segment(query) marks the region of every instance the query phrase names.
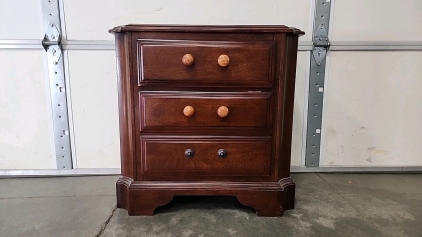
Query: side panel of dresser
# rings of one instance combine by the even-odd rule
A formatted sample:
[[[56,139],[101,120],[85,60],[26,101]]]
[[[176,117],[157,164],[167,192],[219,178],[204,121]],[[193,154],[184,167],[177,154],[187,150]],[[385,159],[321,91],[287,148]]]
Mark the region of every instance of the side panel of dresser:
[[[276,125],[274,131],[274,161],[275,172],[270,181],[278,182],[284,178],[290,177],[291,149],[292,132],[294,97],[297,56],[298,44],[298,35],[291,35],[279,34],[275,36],[277,43],[276,72],[275,89],[276,95],[275,99],[278,105],[274,114],[274,121],[276,121]]]
[[[131,33],[115,33],[116,47],[117,73],[118,75],[118,90],[119,112],[120,139],[121,159],[121,175],[131,178],[136,180],[136,173],[134,163],[135,159],[136,141],[137,134],[134,130],[134,107],[133,92],[134,88],[133,85],[137,82],[132,82],[130,62],[131,52]]]
[[[130,66],[131,48],[130,50],[131,42],[131,33],[115,33],[116,57],[117,67],[118,89],[119,115],[120,147],[121,153],[121,176],[116,183],[117,208],[128,208],[129,204],[129,193],[128,188],[135,178],[136,172],[134,165],[136,145],[136,133],[133,127],[135,118],[133,108],[134,108],[133,101],[133,87],[131,81],[132,76],[131,75],[132,71]]]

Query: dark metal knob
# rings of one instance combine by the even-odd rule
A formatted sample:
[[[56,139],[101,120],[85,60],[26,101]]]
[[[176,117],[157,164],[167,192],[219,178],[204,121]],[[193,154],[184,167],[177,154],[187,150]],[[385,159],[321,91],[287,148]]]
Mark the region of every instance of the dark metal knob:
[[[227,157],[227,151],[224,149],[219,149],[217,153],[219,154],[217,155],[221,158],[223,158]]]
[[[194,155],[194,151],[191,149],[187,149],[185,152],[185,156],[189,158],[192,158]]]

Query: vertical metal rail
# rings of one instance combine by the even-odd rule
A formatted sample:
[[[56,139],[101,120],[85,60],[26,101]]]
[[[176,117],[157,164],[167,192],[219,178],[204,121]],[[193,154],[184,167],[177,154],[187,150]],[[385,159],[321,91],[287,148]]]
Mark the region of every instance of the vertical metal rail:
[[[69,132],[69,122],[66,95],[66,87],[64,71],[64,64],[61,43],[61,29],[59,8],[59,4],[58,0],[42,0],[43,21],[45,34],[42,44],[47,54],[48,65],[50,84],[50,91],[51,95],[54,137],[56,157],[57,169],[72,169],[72,160],[70,139]]]
[[[315,14],[313,34],[313,47],[310,65],[309,92],[308,99],[308,114],[307,123],[306,146],[305,163],[306,167],[318,167],[320,159],[321,130],[322,118],[325,72],[327,51],[330,45],[328,34],[331,4],[330,0],[316,0],[315,7]]]

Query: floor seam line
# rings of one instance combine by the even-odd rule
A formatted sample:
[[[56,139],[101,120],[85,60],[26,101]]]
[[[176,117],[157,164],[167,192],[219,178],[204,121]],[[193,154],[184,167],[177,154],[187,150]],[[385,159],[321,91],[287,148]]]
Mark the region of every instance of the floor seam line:
[[[100,237],[103,233],[104,231],[107,227],[117,209],[117,205],[115,206],[114,206],[112,211],[107,220],[101,225],[101,229],[100,230],[95,237]]]
[[[318,174],[316,174],[322,181],[326,183],[329,187],[335,191],[337,195],[341,197],[347,204],[357,211],[357,213],[361,216],[373,226],[383,235],[385,236],[385,234],[372,222],[361,212],[353,205],[336,189],[330,184],[322,177]]]

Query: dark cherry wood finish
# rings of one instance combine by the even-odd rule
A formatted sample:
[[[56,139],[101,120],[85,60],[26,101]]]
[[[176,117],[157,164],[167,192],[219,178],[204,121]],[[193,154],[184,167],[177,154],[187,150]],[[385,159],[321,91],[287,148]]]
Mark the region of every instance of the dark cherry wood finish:
[[[273,51],[274,42],[250,42],[212,41],[196,41],[192,40],[186,41],[176,40],[160,41],[149,40],[138,40],[137,43],[139,63],[139,68],[140,81],[151,81],[158,80],[177,83],[181,81],[205,81],[208,83],[215,81],[223,81],[234,84],[271,84],[272,79],[271,75]],[[194,60],[191,66],[186,66],[183,62],[183,55],[188,54],[193,56]],[[223,63],[222,55],[229,56],[229,60],[224,61],[225,66],[221,66],[218,62]]]
[[[242,129],[247,129],[247,127],[258,127],[262,129],[269,129],[271,121],[269,116],[272,110],[271,93],[188,93],[169,93],[140,93],[141,131],[151,128],[160,128],[165,129],[183,127],[188,130],[194,127],[225,127],[245,127]],[[191,106],[194,110],[194,114],[188,117],[183,113],[185,106]],[[224,114],[219,115],[219,113],[227,112]],[[225,111],[224,107],[228,110]]]
[[[117,182],[117,206],[128,210],[129,215],[152,215],[155,209],[170,202],[175,195],[215,195],[236,196],[241,203],[254,208],[258,216],[281,216],[285,210],[294,208],[295,185],[290,176],[290,156],[298,37],[305,32],[284,26],[192,26],[170,25],[128,25],[115,28],[109,31],[115,34],[118,69],[122,175]]]
[[[215,176],[219,176],[219,180],[225,180],[230,181],[232,176],[239,176],[245,180],[250,180],[250,176],[263,176],[268,179],[269,173],[269,163],[271,152],[271,141],[270,137],[242,138],[229,139],[222,137],[204,139],[196,138],[181,138],[157,136],[157,137],[141,138],[141,147],[143,160],[139,162],[138,176],[143,175],[145,180],[193,180],[198,179],[194,176],[203,176],[203,179],[209,180],[213,180]],[[190,155],[185,154],[188,150],[192,151]]]

